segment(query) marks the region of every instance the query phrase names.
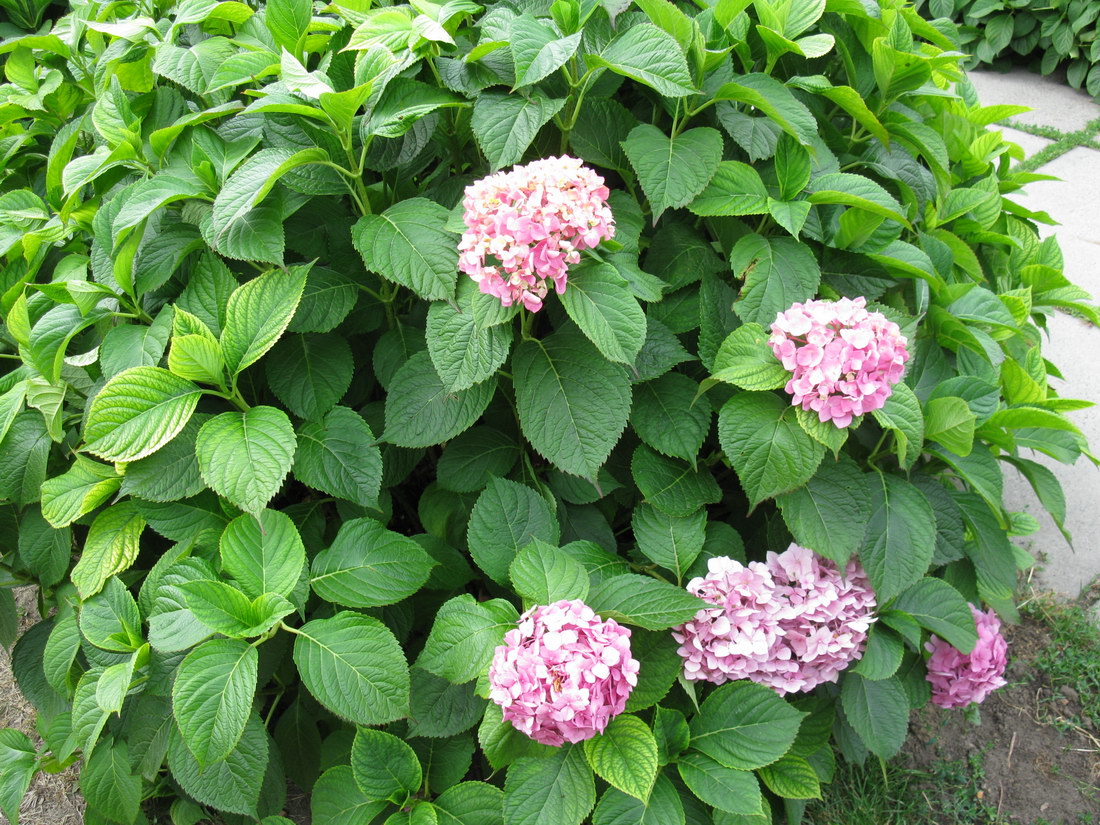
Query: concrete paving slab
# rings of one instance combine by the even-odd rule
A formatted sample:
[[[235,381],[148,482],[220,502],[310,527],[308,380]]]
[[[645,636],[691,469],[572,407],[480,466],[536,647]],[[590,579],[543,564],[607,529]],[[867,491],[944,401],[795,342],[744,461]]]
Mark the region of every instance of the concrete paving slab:
[[[1031,157],[1044,148],[1054,143],[1054,141],[1012,128],[994,124],[993,129],[1001,131],[1006,140],[1019,144],[1024,151],[1025,159]]]
[[[969,72],[968,76],[976,89],[980,100],[984,105],[1005,104],[1027,105],[1033,111],[1014,117],[1021,123],[1054,127],[1064,132],[1080,131],[1092,120],[1100,116],[1100,105],[1084,91],[1074,90],[1059,78],[1041,75],[1022,68],[1016,68],[1006,73],[977,70]]]
[[[1039,577],[1042,583],[1069,597],[1077,597],[1082,589],[1100,574],[1100,470],[1085,458],[1068,467],[1039,454],[1028,456],[1051,468],[1061,482],[1067,502],[1066,526],[1075,541],[1072,550],[1036,501],[1027,483],[1013,471],[1006,472],[1005,505],[1010,509],[1033,513],[1043,527],[1037,534],[1019,540],[1024,547],[1047,556],[1047,565]],[[1041,228],[1042,235],[1056,234],[1065,257],[1065,275],[1100,299],[1100,208],[1096,194],[1100,189],[1100,152],[1078,147],[1037,170],[1064,180],[1036,182],[1014,198],[1030,209],[1049,212],[1062,226]],[[1066,380],[1051,382],[1061,395],[1100,403],[1100,330],[1061,313],[1050,322],[1050,340],[1044,342],[1044,354],[1061,369]],[[1100,449],[1100,406],[1068,414],[1089,439],[1094,452]]]

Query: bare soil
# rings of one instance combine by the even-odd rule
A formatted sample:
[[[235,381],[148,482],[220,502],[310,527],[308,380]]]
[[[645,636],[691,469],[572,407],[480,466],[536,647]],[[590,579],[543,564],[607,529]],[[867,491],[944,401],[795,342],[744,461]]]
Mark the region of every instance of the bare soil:
[[[913,716],[906,753],[912,767],[931,772],[938,761],[965,760],[979,756],[984,767],[984,784],[977,792],[980,801],[996,810],[1002,822],[1065,825],[1100,822],[1100,720],[1089,720],[1086,728],[1069,721],[1081,716],[1073,698],[1054,691],[1028,663],[1049,641],[1049,630],[1033,620],[1025,619],[1019,626],[1006,628],[1011,661],[1007,676],[1009,684],[989,697],[981,707],[981,726],[972,726],[959,711],[946,712],[932,706]],[[935,789],[924,790],[931,805],[935,805]]]

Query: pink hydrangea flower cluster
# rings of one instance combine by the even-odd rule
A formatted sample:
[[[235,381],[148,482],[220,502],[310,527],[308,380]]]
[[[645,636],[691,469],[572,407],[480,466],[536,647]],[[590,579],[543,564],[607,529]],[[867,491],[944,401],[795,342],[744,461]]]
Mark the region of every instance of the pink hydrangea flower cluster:
[[[992,610],[984,612],[970,605],[977,626],[978,642],[970,654],[965,654],[934,635],[925,646],[931,655],[927,663],[927,680],[932,684],[932,702],[944,708],[957,708],[981,702],[993,691],[1006,684],[1003,676],[1007,662],[1007,643],[1000,631],[1000,621]]]
[[[865,297],[843,298],[837,301],[814,300],[793,304],[786,312],[779,312],[772,326],[769,347],[792,375],[785,388],[793,397],[791,402],[817,414],[822,422],[832,421],[837,428],[847,427],[855,417],[882,407],[892,392],[892,386],[900,381],[908,358],[907,342],[896,323],[889,321],[881,312],[867,312]]]
[[[565,290],[569,265],[579,262],[581,250],[594,247],[614,234],[614,218],[606,201],[610,193],[602,177],[573,157],[542,159],[485,177],[465,189],[464,220],[467,229],[460,241],[459,269],[478,282],[481,292],[497,297],[505,307],[520,302],[531,312],[540,310],[548,290],[548,281],[552,281],[559,295]]]
[[[692,579],[686,589],[716,607],[700,609],[692,620],[673,630],[687,679],[718,683],[746,678],[773,688],[779,695],[807,691],[825,682],[835,682],[842,670],[861,656],[877,601],[863,570],[855,559],[849,562],[843,575],[836,564],[795,543],[782,553],[768,552],[766,562],[742,563],[724,556],[709,559],[707,576]]]
[[[630,644],[631,631],[611,619],[604,621],[580,600],[560,600],[549,605],[533,607],[522,615],[516,628],[505,633],[504,644],[497,648],[489,671],[490,698],[503,708],[503,718],[535,741],[554,746],[582,741],[603,732],[611,718],[621,713],[638,680],[639,662],[632,658]]]

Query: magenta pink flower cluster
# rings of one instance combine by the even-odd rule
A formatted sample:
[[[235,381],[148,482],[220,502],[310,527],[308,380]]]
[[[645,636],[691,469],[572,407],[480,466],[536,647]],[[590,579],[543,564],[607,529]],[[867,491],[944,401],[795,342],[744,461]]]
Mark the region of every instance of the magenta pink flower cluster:
[[[516,628],[505,633],[504,644],[496,649],[488,675],[491,699],[503,708],[503,718],[535,741],[554,746],[582,741],[603,732],[611,718],[621,713],[637,681],[640,663],[631,656],[630,630],[609,619],[604,621],[580,600],[561,600],[545,606],[536,606],[522,615]]]
[[[945,708],[957,708],[981,702],[993,691],[1006,684],[1003,676],[1007,662],[1007,643],[1000,631],[1000,621],[992,610],[984,612],[970,605],[977,626],[978,642],[970,654],[964,654],[938,637],[932,636],[925,648],[932,654],[927,663],[927,680],[932,684],[932,703]]]
[[[459,244],[459,268],[479,284],[481,292],[497,297],[505,307],[520,302],[531,312],[539,311],[548,292],[548,281],[552,281],[559,295],[565,290],[569,265],[580,261],[580,251],[597,246],[601,240],[614,236],[614,218],[606,202],[610,193],[602,177],[573,157],[546,158],[485,177],[466,188],[464,203],[464,221],[467,228]]]
[[[861,655],[877,601],[862,567],[852,559],[842,576],[836,564],[794,543],[782,554],[768,553],[766,562],[742,563],[724,556],[709,559],[707,576],[692,579],[686,589],[716,607],[701,609],[692,620],[673,630],[687,679],[718,683],[746,678],[773,688],[780,695],[810,690],[822,683],[836,681],[840,673]]]
[[[855,417],[882,407],[892,392],[892,386],[900,381],[908,358],[907,339],[901,335],[898,325],[890,321],[881,313],[867,311],[865,297],[843,298],[837,301],[814,300],[794,304],[787,311],[779,313],[771,327],[770,347],[792,376],[784,389],[793,396],[792,403],[817,413],[822,422],[832,421],[837,428],[847,427]]]

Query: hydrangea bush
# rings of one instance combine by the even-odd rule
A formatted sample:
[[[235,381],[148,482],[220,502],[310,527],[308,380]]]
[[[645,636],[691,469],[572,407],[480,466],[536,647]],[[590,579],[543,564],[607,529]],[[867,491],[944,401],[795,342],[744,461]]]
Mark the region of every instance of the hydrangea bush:
[[[1003,471],[1021,472],[1060,527],[1066,506],[1054,474],[1035,458],[1095,460],[1068,414],[1088,404],[1059,394],[1042,348],[1046,320],[1057,310],[1100,321],[1088,295],[1065,279],[1058,247],[1013,195],[1036,176],[1012,170],[1022,152],[990,127],[1020,107],[981,107],[961,72],[950,25],[927,22],[901,0],[514,0],[393,3],[205,0],[55,4],[4,0],[19,11],[0,27],[0,529],[0,635],[19,686],[36,709],[35,736],[0,730],[0,811],[14,823],[33,774],[79,765],[88,823],[282,823],[288,784],[307,795],[315,825],[757,825],[797,821],[830,782],[838,759],[889,758],[903,746],[910,712],[928,703],[971,707],[1000,684],[1017,573],[1033,560],[1009,541],[1038,524],[1002,504]],[[39,616],[19,638],[12,588],[37,584]]]

